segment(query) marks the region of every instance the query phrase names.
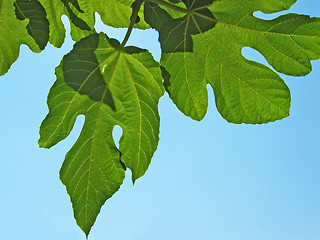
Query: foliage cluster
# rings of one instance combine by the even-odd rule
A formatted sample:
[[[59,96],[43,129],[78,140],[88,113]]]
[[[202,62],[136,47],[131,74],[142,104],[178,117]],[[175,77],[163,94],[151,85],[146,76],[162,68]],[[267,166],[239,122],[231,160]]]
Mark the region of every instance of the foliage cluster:
[[[60,172],[60,177],[70,196],[77,223],[87,236],[102,206],[121,186],[127,168],[131,169],[133,182],[145,174],[158,144],[159,136],[159,125],[158,102],[166,90],[181,112],[193,119],[200,120],[205,116],[208,104],[207,84],[211,86],[214,92],[217,109],[223,118],[232,123],[260,124],[283,119],[289,115],[290,103],[290,91],[279,75],[264,65],[244,58],[241,51],[245,46],[258,50],[277,72],[295,76],[305,76],[312,70],[311,60],[320,59],[320,19],[298,14],[286,14],[272,20],[263,20],[254,16],[254,12],[273,13],[288,9],[296,0],[122,0],[1,0],[0,5],[0,75],[5,74],[18,57],[20,45],[25,44],[34,52],[41,52],[49,42],[59,48],[64,42],[65,30],[61,20],[62,14],[69,17],[71,28],[71,36],[76,42],[71,52],[65,55],[56,69],[56,81],[50,91],[47,102],[49,111],[40,128],[39,147],[50,148],[68,136],[78,115],[85,115],[85,121],[80,136],[67,154]],[[141,29],[152,28],[158,30],[162,53],[160,62],[155,61],[149,51],[126,44],[134,27]],[[96,33],[94,29],[96,12],[107,26],[128,28],[126,36],[121,43],[103,33]],[[117,149],[112,136],[112,130],[117,124],[124,130]]]

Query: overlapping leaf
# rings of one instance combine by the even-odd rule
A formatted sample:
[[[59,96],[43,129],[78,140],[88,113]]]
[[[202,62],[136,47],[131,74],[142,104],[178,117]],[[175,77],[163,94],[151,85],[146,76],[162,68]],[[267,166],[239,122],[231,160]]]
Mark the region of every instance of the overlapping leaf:
[[[61,181],[65,184],[73,205],[74,213],[77,223],[87,235],[105,201],[118,190],[124,178],[126,168],[131,168],[133,181],[142,176],[147,169],[158,143],[159,127],[158,102],[163,93],[163,84],[159,65],[147,51],[133,47],[123,48],[116,40],[110,39],[103,34],[91,34],[95,23],[95,13],[99,13],[103,22],[114,27],[128,27],[132,11],[131,6],[134,0],[18,0],[14,5],[14,0],[0,0],[0,74],[4,74],[18,56],[20,44],[27,44],[33,51],[38,52],[45,47],[48,40],[55,46],[60,47],[64,41],[65,30],[61,20],[61,15],[66,15],[70,18],[72,38],[77,41],[72,51],[65,56],[56,70],[57,79],[49,93],[48,99],[49,113],[41,125],[39,145],[48,149],[68,136],[78,115],[85,115],[85,122],[79,138],[67,154],[60,172]],[[143,28],[152,27],[159,31],[159,40],[162,48],[161,67],[165,86],[174,102],[182,112],[194,119],[201,120],[205,115],[208,103],[206,84],[212,85],[218,110],[227,121],[235,123],[264,123],[281,119],[289,115],[290,101],[290,91],[278,74],[262,64],[247,60],[241,53],[243,47],[251,47],[262,53],[273,68],[279,72],[295,76],[307,75],[311,70],[310,60],[320,59],[320,19],[296,14],[289,14],[267,21],[254,17],[253,13],[259,10],[266,13],[272,13],[289,8],[296,0],[165,0],[157,2],[165,5],[158,5],[146,0],[139,11],[140,22],[134,27]],[[115,125],[120,125],[123,131],[118,150],[112,137],[112,131]],[[167,3],[176,4],[170,7]]]
[[[193,52],[193,42],[191,36],[200,33],[197,27],[192,20],[191,22],[188,16],[184,16],[179,18],[175,18],[170,15],[167,11],[159,6],[152,6],[151,4],[147,4],[145,11],[146,19],[151,26],[159,31],[159,39],[163,53],[176,52],[186,52],[184,51]],[[207,0],[205,1],[198,1],[192,4],[187,1],[185,3],[186,7],[190,7],[190,10],[201,8],[200,10],[194,10],[198,13],[208,18],[214,19],[213,14],[206,8],[202,8],[212,2],[214,0]],[[211,21],[196,15],[194,17],[196,22],[197,22],[201,32],[204,32],[214,27],[215,23],[214,21]]]
[[[72,202],[75,217],[79,226],[88,234],[104,202],[116,192],[123,180],[126,166],[131,169],[133,181],[142,176],[147,169],[158,143],[159,125],[159,118],[157,106],[159,98],[163,95],[164,91],[162,84],[161,72],[158,64],[147,51],[133,47],[119,48],[119,43],[115,40],[109,39],[103,34],[93,34],[76,43],[72,51],[66,55],[56,70],[57,80],[50,91],[48,98],[49,113],[41,125],[39,146],[49,148],[68,136],[78,115],[85,114],[85,122],[79,138],[67,155],[60,172],[61,180],[66,186]],[[124,131],[117,149],[112,137],[112,130],[115,125],[119,125]]]
[[[183,17],[185,13],[178,11],[175,10],[171,8],[148,1],[145,1],[144,6],[144,15],[146,19],[147,22],[153,24],[151,27],[158,29],[154,24],[157,24],[158,21],[163,23],[172,19],[172,18],[175,19]],[[175,1],[165,0],[165,2],[174,3],[178,7],[182,9],[186,9],[185,4],[179,1]],[[159,8],[164,10],[166,11],[159,11]],[[170,18],[169,20],[167,15],[169,15],[171,19]],[[160,27],[160,26],[161,25],[157,26]]]
[[[0,75],[5,74],[8,70],[13,62],[18,58],[20,45],[24,44],[28,45],[31,50],[35,52],[40,52],[40,48],[44,48],[46,40],[42,41],[43,36],[35,35],[33,36],[29,35],[28,30],[30,31],[31,27],[40,26],[40,30],[44,27],[37,24],[40,22],[35,23],[35,18],[40,17],[40,21],[43,22],[45,21],[43,11],[41,8],[34,9],[32,13],[21,20],[16,17],[14,0],[2,0],[0,3]],[[42,43],[37,44],[36,40]]]
[[[39,0],[46,10],[50,24],[50,43],[57,47],[60,47],[64,41],[65,35],[65,29],[61,20],[61,16],[65,15],[69,16],[71,25],[71,35],[73,40],[78,41],[82,38],[90,34],[90,29],[93,29],[95,22],[95,13],[98,13],[105,24],[114,27],[119,27],[126,28],[129,26],[131,13],[132,12],[131,5],[135,0],[59,0],[55,1],[49,0]],[[139,15],[141,20],[135,27],[144,29],[149,27],[144,20],[142,10]]]
[[[164,76],[170,96],[179,109],[191,118],[199,120],[204,117],[207,107],[207,91],[206,87],[208,83],[213,87],[217,107],[222,116],[229,122],[240,123],[264,123],[281,119],[289,115],[290,101],[290,91],[278,74],[261,64],[246,60],[241,53],[243,47],[251,47],[262,53],[270,64],[279,72],[296,76],[307,75],[311,70],[310,60],[320,58],[320,19],[296,14],[288,14],[270,21],[259,19],[253,16],[253,12],[260,10],[267,13],[276,12],[289,8],[296,0],[269,1],[259,0],[242,1],[230,0],[212,1],[204,6],[196,6],[205,2],[199,0],[182,0],[189,10],[180,25],[172,26],[170,31],[166,31],[163,38],[159,37],[163,52],[160,64],[165,68]],[[163,21],[163,25],[157,28],[160,34],[168,27],[170,21]],[[204,21],[210,21],[214,23],[212,29],[203,29]],[[170,37],[169,35],[175,36],[178,32],[182,33],[184,38]],[[168,44],[178,46],[174,49],[167,49]],[[188,29],[195,29],[199,32],[196,34]],[[152,21],[146,17],[152,27]],[[210,11],[211,16],[203,11]],[[191,50],[190,44],[191,39],[193,45]],[[184,35],[181,27],[185,29]]]
[[[15,11],[16,15],[19,20],[24,20],[28,18],[29,22],[27,26],[27,30],[29,34],[35,41],[38,45],[42,51],[45,47],[49,39],[49,23],[47,19],[45,10],[40,3],[36,0],[18,0],[14,3],[15,7]]]
[[[130,18],[132,10],[131,5],[135,0],[58,0],[54,1],[50,0],[29,0],[19,1],[24,3],[24,6],[33,7],[32,11],[30,16],[19,16],[22,12],[18,10],[15,15],[14,0],[2,0],[0,3],[0,75],[5,74],[8,70],[13,62],[18,58],[19,52],[19,48],[21,44],[27,44],[33,52],[38,52],[45,47],[47,40],[43,33],[48,34],[47,28],[49,23],[49,39],[50,43],[57,47],[61,47],[64,41],[65,35],[65,28],[62,22],[61,17],[65,15],[69,16],[71,28],[71,35],[73,40],[78,41],[91,33],[95,23],[95,13],[100,14],[102,21],[109,26],[118,27],[128,27],[130,22]],[[150,27],[144,20],[142,7],[139,15],[141,20],[135,27],[144,29]],[[40,18],[44,26],[37,27],[37,37],[30,31],[30,27],[34,24],[39,25]],[[36,21],[32,20],[29,19],[36,16]],[[19,21],[18,16],[25,21]],[[47,20],[42,19],[44,15]],[[26,31],[28,29],[29,33]]]
[[[76,1],[78,0],[61,0],[63,3],[67,11],[68,11],[71,22],[77,27],[78,27],[83,30],[91,30],[91,29],[87,24],[87,23],[77,16],[79,14],[84,12],[80,7],[78,2]]]

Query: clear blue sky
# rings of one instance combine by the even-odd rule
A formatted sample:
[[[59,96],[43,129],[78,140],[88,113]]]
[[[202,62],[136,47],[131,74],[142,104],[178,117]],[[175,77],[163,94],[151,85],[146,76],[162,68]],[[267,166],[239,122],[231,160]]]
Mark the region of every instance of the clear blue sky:
[[[281,121],[264,125],[231,125],[221,118],[215,107],[212,90],[209,89],[209,106],[207,115],[203,121],[197,122],[183,116],[165,94],[160,103],[161,129],[159,147],[145,176],[132,185],[129,170],[123,186],[104,206],[89,236],[90,240],[272,240],[320,240],[320,115],[319,111],[320,97],[320,61],[313,61],[313,73],[303,78],[283,76],[291,91],[292,97],[291,116]],[[49,150],[39,149],[37,145],[39,125],[47,113],[46,98],[48,91],[55,80],[54,69],[62,58],[73,46],[69,37],[63,47],[58,50],[49,45],[42,54],[32,54],[26,46],[22,46],[20,57],[5,76],[0,77],[0,107],[1,111],[0,140],[0,227],[1,239],[12,240],[83,240],[85,236],[75,223],[70,201],[64,187],[59,180],[58,173],[65,155],[79,134],[83,119],[79,117],[71,134],[66,140]],[[157,45],[157,34],[152,31],[135,31],[129,43],[149,49],[159,59],[159,45]],[[320,16],[320,5],[318,0],[299,0],[290,11],[316,16]],[[98,23],[98,29],[103,30],[111,37],[123,38],[125,31],[109,29]],[[265,63],[264,59],[253,51],[247,51],[245,56]]]

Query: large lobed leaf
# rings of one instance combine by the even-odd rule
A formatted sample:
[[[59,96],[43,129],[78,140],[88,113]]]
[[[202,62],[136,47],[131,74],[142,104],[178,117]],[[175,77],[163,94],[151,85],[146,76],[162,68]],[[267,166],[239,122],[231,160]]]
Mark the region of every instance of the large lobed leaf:
[[[242,47],[251,47],[262,53],[273,68],[279,72],[295,76],[307,75],[312,70],[310,60],[320,59],[320,19],[296,14],[288,14],[272,20],[263,20],[253,16],[254,12],[260,10],[266,13],[270,13],[288,9],[296,0],[267,1],[263,0],[250,0],[246,1],[230,0],[200,0],[182,0],[189,12],[182,17],[177,19],[160,7],[154,7],[145,12],[147,22],[159,31],[159,40],[161,44],[162,52],[161,63],[167,89],[172,100],[182,112],[194,119],[201,120],[205,115],[208,103],[206,85],[210,84],[213,88],[217,107],[220,113],[227,121],[235,123],[265,123],[283,118],[289,115],[290,103],[290,92],[286,85],[279,75],[267,67],[259,63],[247,60],[241,53]],[[160,20],[155,18],[155,15],[160,16]]]
[[[158,64],[147,51],[133,47],[119,48],[119,43],[115,40],[109,39],[103,33],[90,35],[76,44],[71,52],[65,56],[56,70],[57,80],[50,91],[48,98],[49,113],[41,125],[39,146],[49,148],[68,136],[78,115],[85,114],[85,122],[79,138],[67,154],[60,172],[61,180],[66,186],[72,202],[75,216],[78,224],[86,234],[88,234],[103,203],[115,193],[123,182],[125,167],[131,168],[133,181],[142,176],[147,169],[159,141],[159,118],[157,106],[159,99],[164,93],[160,69]],[[117,124],[124,130],[117,150],[112,135],[112,130]]]

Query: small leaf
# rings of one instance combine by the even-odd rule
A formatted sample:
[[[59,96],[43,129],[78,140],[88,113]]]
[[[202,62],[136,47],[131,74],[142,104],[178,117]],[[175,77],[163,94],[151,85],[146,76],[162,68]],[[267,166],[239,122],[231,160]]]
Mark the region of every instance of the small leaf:
[[[49,39],[49,23],[46,17],[46,13],[45,10],[40,3],[36,0],[18,0],[14,3],[15,5],[15,13],[18,19],[21,20],[29,19],[29,23],[27,26],[28,33],[29,33],[39,46],[40,49],[43,50],[47,44],[47,43]]]
[[[159,116],[157,106],[159,99],[164,93],[160,68],[158,64],[147,51],[135,47],[119,48],[120,44],[116,40],[107,38],[103,33],[90,35],[76,44],[71,52],[65,56],[56,70],[57,80],[50,91],[48,98],[49,113],[41,125],[39,146],[49,148],[68,136],[78,115],[85,114],[85,122],[79,138],[67,154],[60,172],[61,181],[65,184],[73,205],[75,219],[83,231],[88,234],[104,202],[114,194],[123,182],[125,167],[131,168],[133,181],[144,175],[148,167],[159,140]],[[124,130],[117,150],[112,137],[112,130],[117,124]],[[113,100],[114,110],[110,105]]]

